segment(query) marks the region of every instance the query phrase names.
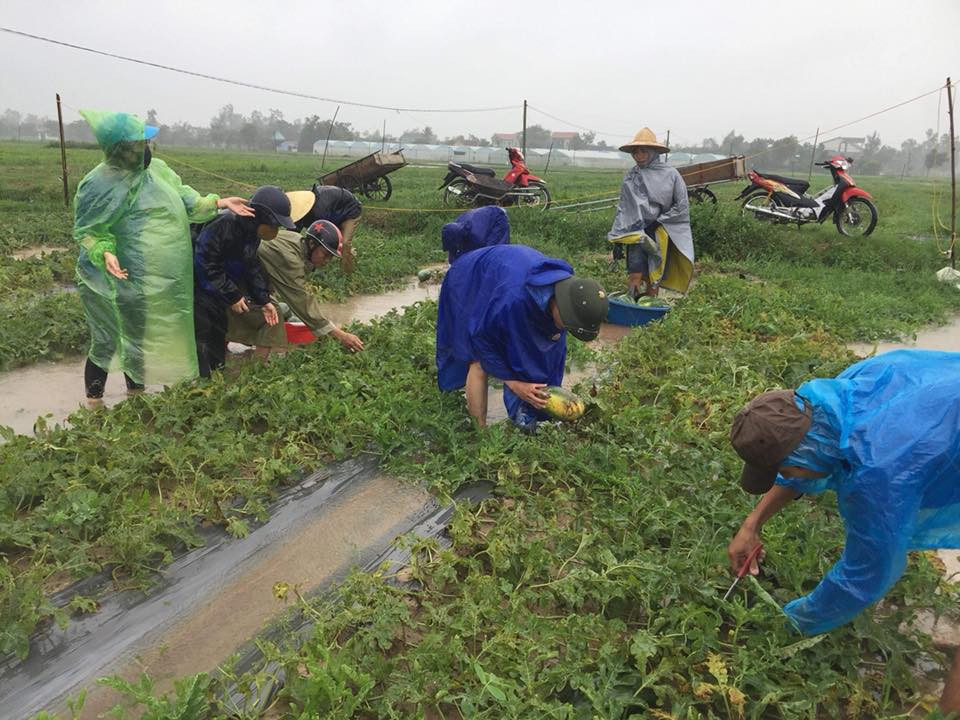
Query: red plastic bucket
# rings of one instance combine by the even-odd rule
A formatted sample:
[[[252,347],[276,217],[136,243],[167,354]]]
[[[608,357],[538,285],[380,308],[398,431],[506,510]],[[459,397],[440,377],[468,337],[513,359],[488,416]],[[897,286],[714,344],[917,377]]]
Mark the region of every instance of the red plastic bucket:
[[[294,344],[306,344],[315,341],[316,337],[310,329],[303,323],[284,322],[288,342]]]

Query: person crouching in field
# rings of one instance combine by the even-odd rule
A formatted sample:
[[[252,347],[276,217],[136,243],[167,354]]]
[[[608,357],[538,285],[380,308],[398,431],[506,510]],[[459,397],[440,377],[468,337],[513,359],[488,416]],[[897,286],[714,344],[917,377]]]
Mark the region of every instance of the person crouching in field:
[[[334,258],[342,258],[344,252],[343,237],[335,224],[324,219],[313,223],[303,235],[282,229],[274,239],[260,244],[257,254],[267,277],[270,292],[289,305],[294,314],[318,337],[328,336],[336,340],[348,351],[357,352],[364,349],[364,344],[357,336],[341,329],[324,317],[319,303],[307,287],[307,277],[312,270],[323,267]],[[283,323],[269,325],[262,316],[252,313],[229,315],[228,340],[255,346],[255,356],[264,361],[274,352],[285,352],[289,347]]]
[[[960,548],[960,413],[960,353],[900,349],[860,361],[833,378],[814,378],[794,390],[768,391],[756,397],[735,416],[730,435],[732,445],[744,462],[740,485],[749,493],[763,495],[729,544],[728,554],[734,573],[757,553],[748,570],[756,575],[762,558],[761,531],[765,523],[802,494],[818,494],[832,489],[845,530],[845,544],[840,558],[811,592],[784,605],[783,611],[793,627],[807,635],[821,634],[847,623],[885,595],[905,571],[910,550]],[[958,649],[939,705],[944,714],[960,711],[960,653]]]
[[[694,249],[689,219],[689,207],[686,185],[679,172],[660,160],[659,155],[669,151],[649,128],[642,128],[632,141],[618,148],[632,156],[636,164],[625,174],[614,221],[607,239],[615,243],[614,260],[622,256],[622,245],[617,241],[622,238],[627,251],[628,290],[634,297],[642,293],[655,297],[661,287],[683,293],[687,291],[693,275]]]
[[[315,184],[311,191],[295,191],[287,193],[291,201],[291,215],[296,224],[296,229],[301,231],[312,226],[317,220],[326,220],[334,224],[342,234],[342,253],[338,256],[342,270],[347,273],[352,273],[354,268],[354,257],[352,249],[352,241],[362,213],[362,205],[353,193],[341,187]]]
[[[465,252],[454,260],[443,281],[439,298],[436,345],[439,390],[450,391],[465,387],[468,411],[480,427],[486,426],[488,374],[504,381],[503,399],[510,418],[523,429],[534,429],[538,421],[546,418],[543,391],[547,385],[561,385],[564,372],[567,331],[582,341],[594,340],[607,311],[608,300],[602,287],[594,280],[576,277],[571,266],[563,260],[547,257],[529,246],[501,244]]]
[[[275,238],[280,226],[293,230],[294,224],[290,216],[290,201],[278,186],[263,186],[254,193],[249,204],[255,213],[255,217],[244,217],[229,211],[223,213],[203,228],[195,241],[194,264],[196,282],[195,297],[195,329],[200,375],[208,378],[212,371],[223,368],[226,354],[227,310],[235,314],[244,314],[258,306],[267,325],[276,325],[279,321],[277,311],[270,299],[266,277],[257,254],[261,241]]]

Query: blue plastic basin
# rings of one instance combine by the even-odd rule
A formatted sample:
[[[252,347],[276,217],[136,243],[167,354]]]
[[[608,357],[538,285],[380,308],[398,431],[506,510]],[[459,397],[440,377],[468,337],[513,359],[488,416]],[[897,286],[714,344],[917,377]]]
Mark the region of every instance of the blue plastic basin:
[[[609,299],[607,322],[624,326],[640,326],[662,318],[669,311],[671,307],[661,307],[639,306],[634,304],[628,300],[624,300],[614,297]]]

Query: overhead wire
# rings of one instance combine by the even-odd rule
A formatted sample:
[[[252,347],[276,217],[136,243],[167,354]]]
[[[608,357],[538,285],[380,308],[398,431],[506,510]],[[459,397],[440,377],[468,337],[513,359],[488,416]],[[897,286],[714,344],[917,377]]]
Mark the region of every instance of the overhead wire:
[[[137,64],[242,87],[250,88],[278,94],[331,103],[373,109],[435,113],[471,113],[490,112],[517,109],[519,105],[512,105],[493,107],[459,108],[415,108],[394,106],[324,97],[302,92],[287,90],[195,71],[118,54],[4,27],[0,27],[0,31],[10,34]]]

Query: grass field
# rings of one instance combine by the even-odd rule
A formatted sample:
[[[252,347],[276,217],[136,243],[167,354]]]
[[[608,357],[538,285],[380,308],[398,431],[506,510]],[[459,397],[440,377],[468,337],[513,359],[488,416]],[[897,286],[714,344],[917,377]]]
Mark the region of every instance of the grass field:
[[[0,452],[0,651],[24,653],[35,626],[96,605],[83,597],[67,610],[54,608],[46,595],[52,585],[110,566],[123,579],[146,581],[178,542],[193,543],[195,522],[205,518],[240,533],[293,472],[373,449],[388,471],[445,495],[469,480],[495,481],[496,498],[458,513],[450,529],[453,547],[418,546],[412,573],[421,586],[397,588],[374,576],[355,574],[338,591],[339,602],[316,606],[316,632],[305,648],[273,647],[290,680],[274,713],[281,717],[822,718],[893,718],[923,703],[912,666],[921,659],[944,660],[924,635],[899,628],[923,608],[954,609],[960,596],[920,554],[881,606],[815,642],[798,638],[774,606],[809,591],[837,557],[843,533],[832,497],[804,498],[767,526],[765,574],[724,603],[726,544],[752,503],[736,486],[738,463],[727,441],[732,414],[757,392],[835,373],[852,361],[846,341],[908,335],[923,325],[944,321],[960,308],[960,293],[932,277],[945,263],[936,248],[931,210],[935,186],[922,180],[857,178],[876,197],[881,223],[869,239],[843,239],[832,226],[769,227],[741,218],[731,199],[741,186],[724,186],[719,206],[693,208],[698,283],[661,324],[638,331],[595,359],[604,379],[584,421],[526,437],[505,424],[478,433],[468,422],[461,398],[435,391],[433,303],[358,329],[369,350],[346,357],[334,343],[317,343],[265,367],[245,367],[237,377],[178,386],[160,394],[133,398],[107,413],[78,412],[67,429],[51,428],[33,438],[9,436]],[[41,244],[64,247],[64,253],[24,262],[4,259],[0,360],[8,367],[85,348],[81,314],[73,297],[55,291],[68,281],[73,251],[57,178],[58,150],[5,143],[0,146],[0,238],[5,250]],[[439,227],[455,213],[439,213],[441,168],[407,168],[394,174],[395,196],[381,210],[368,203],[357,239],[358,271],[348,280],[327,271],[318,280],[332,298],[391,287],[425,263],[440,261]],[[575,214],[511,211],[513,240],[570,260],[579,273],[599,276],[611,290],[624,280],[603,259],[612,211]],[[239,194],[247,190],[177,164],[178,159],[250,185],[273,182],[289,189],[309,188],[318,161],[312,157],[204,153],[162,149],[158,152],[197,190]],[[561,172],[546,177],[556,200],[617,193],[620,172]],[[184,687],[179,702],[192,698],[197,718],[218,716],[216,674]],[[98,160],[96,151],[77,150],[69,155],[73,181]],[[28,343],[38,327],[50,329],[47,345]],[[154,717],[176,717],[173,698]]]

